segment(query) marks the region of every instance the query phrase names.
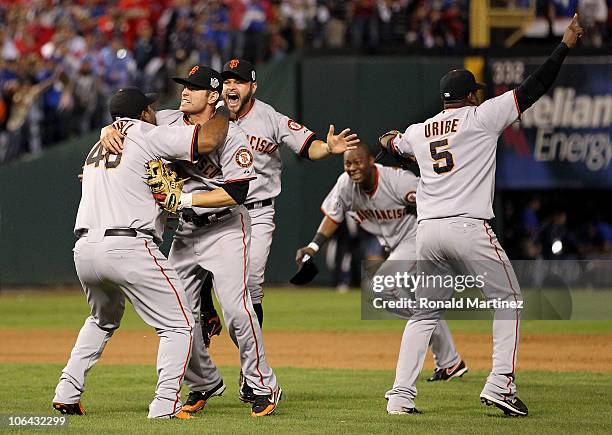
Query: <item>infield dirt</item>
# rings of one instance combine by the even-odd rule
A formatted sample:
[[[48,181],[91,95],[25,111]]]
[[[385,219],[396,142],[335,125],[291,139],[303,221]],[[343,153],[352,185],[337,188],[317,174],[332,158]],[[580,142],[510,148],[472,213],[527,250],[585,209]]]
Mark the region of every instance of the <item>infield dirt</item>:
[[[264,333],[268,358],[272,367],[289,366],[293,367],[367,369],[385,370],[394,369],[402,332],[286,332],[270,331]],[[559,334],[530,334],[522,335],[519,356],[519,370],[612,372],[612,348],[609,335]],[[0,330],[0,363],[65,363],[79,331],[30,331]],[[158,340],[153,331],[119,331],[111,339],[101,360],[102,364],[155,364]],[[489,370],[491,362],[491,334],[465,333],[454,334],[458,351],[472,370]],[[228,335],[224,331],[221,336],[213,338],[211,353],[216,365],[239,365],[238,354]],[[427,353],[426,368],[433,368],[431,353]]]

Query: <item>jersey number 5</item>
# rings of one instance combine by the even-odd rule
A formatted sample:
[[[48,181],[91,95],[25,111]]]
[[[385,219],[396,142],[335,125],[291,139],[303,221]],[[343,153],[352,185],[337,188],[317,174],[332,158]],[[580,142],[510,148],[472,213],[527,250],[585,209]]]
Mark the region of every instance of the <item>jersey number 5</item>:
[[[104,165],[106,169],[115,168],[121,163],[122,154],[113,155],[115,154],[106,153],[104,149],[99,142],[97,145],[93,147],[86,159],[85,164],[88,165],[94,164],[95,167],[99,167],[100,161],[104,160]]]
[[[445,140],[435,141],[430,143],[430,152],[432,157],[435,162],[433,165],[434,172],[441,174],[449,172],[452,170],[455,164],[454,163],[453,155],[446,149],[440,151],[439,152],[437,148],[448,147],[448,139],[443,139]],[[442,160],[446,161],[444,165],[439,162]]]

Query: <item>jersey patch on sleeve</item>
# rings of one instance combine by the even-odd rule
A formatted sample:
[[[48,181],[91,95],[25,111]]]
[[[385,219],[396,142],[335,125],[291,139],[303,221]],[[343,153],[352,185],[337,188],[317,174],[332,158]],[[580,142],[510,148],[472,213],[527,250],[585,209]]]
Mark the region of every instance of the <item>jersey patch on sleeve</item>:
[[[253,155],[249,149],[243,147],[238,149],[235,155],[235,160],[238,165],[244,168],[252,167],[253,161]]]
[[[295,131],[298,131],[304,128],[304,126],[296,121],[292,119],[288,119],[288,128]]]

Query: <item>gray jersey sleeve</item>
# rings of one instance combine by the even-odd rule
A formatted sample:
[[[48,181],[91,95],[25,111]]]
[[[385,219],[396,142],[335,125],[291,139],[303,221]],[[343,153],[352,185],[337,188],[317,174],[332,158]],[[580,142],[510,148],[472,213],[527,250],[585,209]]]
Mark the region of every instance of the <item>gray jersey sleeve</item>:
[[[350,208],[347,203],[346,198],[343,198],[343,192],[346,192],[345,185],[346,184],[343,179],[344,173],[338,179],[336,183],[323,202],[321,206],[321,211],[331,220],[336,223],[340,223],[344,221],[346,212],[350,211]]]
[[[146,133],[145,137],[150,149],[154,154],[167,160],[186,160],[194,163],[198,159],[197,144],[197,137],[200,127],[199,125],[190,125],[188,126],[159,126]]]
[[[403,156],[407,156],[411,157],[415,155],[411,144],[408,139],[410,130],[413,126],[412,125],[406,128],[404,133],[396,136],[389,144],[390,152],[399,154]]]
[[[476,119],[482,126],[486,130],[494,134],[500,134],[508,126],[518,119],[520,112],[514,90],[510,90],[501,95],[486,101],[476,108]]]
[[[315,138],[315,133],[310,130],[303,125],[285,115],[275,112],[274,114],[275,137],[278,143],[286,145],[294,152],[300,156],[307,157],[307,152],[309,146]]]
[[[228,135],[223,151],[220,155],[220,162],[224,183],[230,183],[239,181],[243,181],[255,179],[255,175],[253,161],[253,156],[248,139],[245,133],[241,131],[239,134],[232,135]]]

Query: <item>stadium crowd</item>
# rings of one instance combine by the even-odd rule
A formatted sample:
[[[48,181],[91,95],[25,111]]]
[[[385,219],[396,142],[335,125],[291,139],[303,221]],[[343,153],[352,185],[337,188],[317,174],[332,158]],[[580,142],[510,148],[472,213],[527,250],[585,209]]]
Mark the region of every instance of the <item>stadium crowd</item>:
[[[467,45],[468,0],[156,0],[0,0],[0,163],[14,158],[26,152],[37,153],[45,146],[85,132],[108,121],[104,105],[111,91],[130,83],[173,96],[167,78],[191,64],[203,63],[218,69],[229,58],[240,57],[260,62],[281,58],[293,50],[350,48],[360,50],[374,50],[381,47],[396,46],[410,48],[451,50]],[[537,0],[538,13],[558,18],[579,7],[594,30],[593,46],[607,40],[609,23],[606,0]],[[526,7],[530,0],[497,0],[500,7]]]
[[[0,0],[0,162],[10,160],[26,152],[37,153],[45,146],[91,130],[107,121],[104,104],[113,90],[128,84],[172,94],[167,78],[191,64],[203,63],[218,69],[229,58],[240,57],[261,61],[280,58],[290,51],[311,48],[372,48],[385,44],[394,43],[428,47],[465,45],[467,21],[465,1],[357,0],[212,0],[202,1],[180,0]]]

